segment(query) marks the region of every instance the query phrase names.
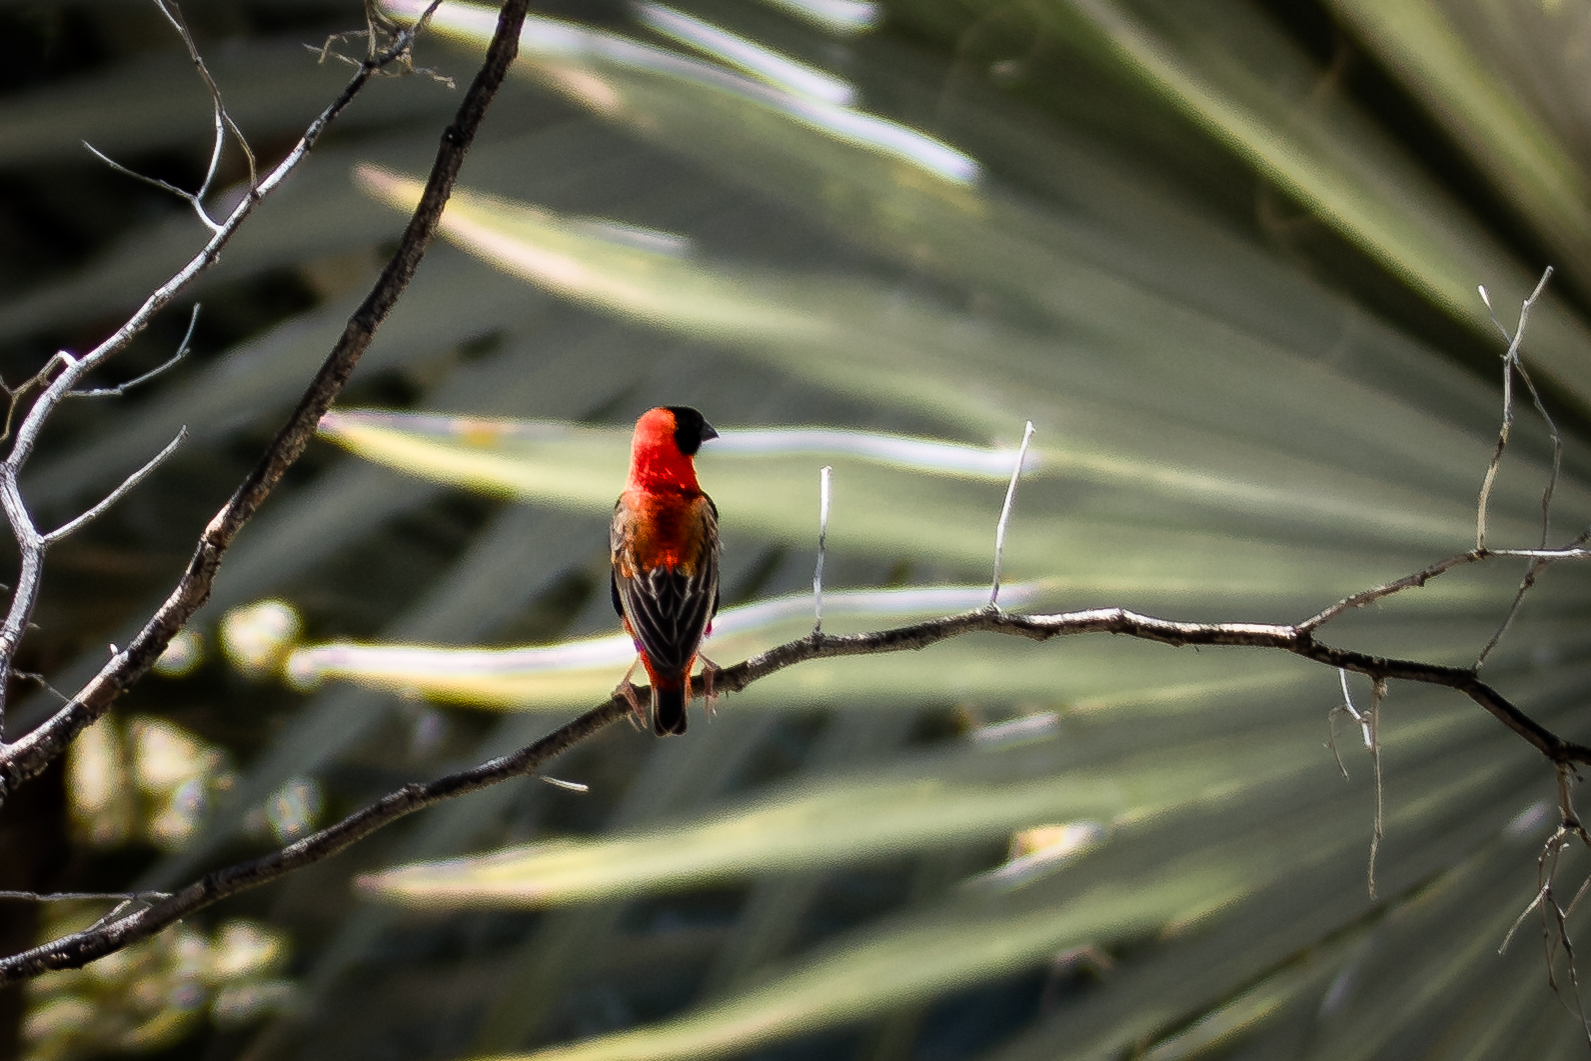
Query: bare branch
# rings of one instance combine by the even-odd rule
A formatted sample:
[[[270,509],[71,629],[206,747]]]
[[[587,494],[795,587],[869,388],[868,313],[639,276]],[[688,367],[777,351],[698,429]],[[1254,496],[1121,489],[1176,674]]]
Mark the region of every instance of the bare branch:
[[[994,565],[989,606],[997,609],[1003,562],[1003,552],[1007,527],[1014,503],[1014,498],[1031,438],[1034,432],[1034,424],[1027,420],[1010,482],[1005,497],[997,527]]]
[[[1512,336],[1496,316],[1485,288],[1478,289],[1494,324],[1509,344],[1504,357],[1504,403],[1503,422],[1493,456],[1483,483],[1477,510],[1477,549],[1483,549],[1489,494],[1498,470],[1512,420],[1512,372],[1517,371],[1531,397],[1534,406],[1546,425],[1553,445],[1552,467],[1541,498],[1541,528],[1539,545],[1502,622],[1479,654],[1475,666],[1478,670],[1508,630],[1540,573],[1553,562],[1578,553],[1587,536],[1583,534],[1565,550],[1549,550],[1552,501],[1561,472],[1563,447],[1562,438],[1520,356],[1520,350],[1530,310],[1542,293],[1554,271],[1550,266],[1545,269],[1536,289],[1522,304],[1518,324]]]
[[[159,376],[183,360],[189,352],[191,340],[195,330],[201,307],[197,302],[192,310],[188,327],[182,340],[173,356],[165,362],[153,369],[125,382],[112,387],[86,390],[73,390],[66,392],[65,397],[76,397],[89,398],[123,396],[129,391]]]
[[[1562,437],[1550,415],[1547,411],[1539,393],[1521,359],[1516,358],[1515,366],[1531,397],[1534,406],[1546,425],[1553,445],[1552,467],[1541,499],[1541,527],[1540,548],[1546,549],[1549,541],[1551,504],[1561,472],[1563,449]]]
[[[138,485],[167,459],[171,456],[186,438],[187,430],[184,426],[170,443],[144,465],[129,476],[108,495],[92,507],[67,523],[40,536],[41,546],[52,544],[70,535],[102,514]]]
[[[1343,698],[1343,703],[1336,706],[1328,713],[1328,746],[1334,757],[1335,761],[1344,780],[1349,780],[1349,775],[1336,743],[1336,715],[1341,714],[1348,714],[1357,721],[1362,718],[1353,705],[1346,671],[1339,669],[1339,675]]]
[[[821,636],[822,628],[822,602],[823,574],[826,546],[826,538],[830,507],[832,466],[824,466],[820,472],[820,522],[817,557],[813,583],[815,620],[813,632],[813,636]]]
[[[1478,655],[1474,666],[1477,670],[1482,667],[1493,649],[1497,646],[1517,615],[1529,590],[1534,586],[1539,573],[1553,562],[1550,558],[1537,558],[1532,560],[1523,579],[1518,587],[1504,618]]]
[[[224,141],[224,130],[230,131],[244,154],[249,172],[249,185],[252,190],[259,185],[256,162],[251,149],[241,131],[225,109],[220,91],[200,54],[178,6],[173,0],[154,0],[157,6],[176,30],[187,48],[195,68],[211,95],[216,125],[216,140],[209,169],[198,196],[203,196],[213,179]]]
[[[1344,669],[1339,668],[1339,678],[1344,700],[1343,710],[1351,716],[1360,727],[1366,750],[1374,746],[1375,736],[1369,719],[1354,706],[1348,682],[1348,672]]]
[[[1571,763],[1591,763],[1591,749],[1552,734],[1468,670],[1409,660],[1387,658],[1323,645],[1298,626],[1236,623],[1209,624],[1178,622],[1114,608],[1034,616],[983,609],[888,630],[850,635],[809,634],[718,672],[714,684],[720,693],[740,692],[762,678],[810,660],[914,650],[978,631],[1040,640],[1107,632],[1177,646],[1233,646],[1278,649],[1348,672],[1366,674],[1378,685],[1376,711],[1386,683],[1394,679],[1454,689],[1483,707],[1563,770]],[[71,935],[0,961],[0,984],[33,977],[47,970],[80,966],[124,947],[226,897],[269,883],[303,866],[332,856],[383,826],[440,801],[468,794],[508,779],[530,775],[558,755],[630,713],[630,703],[618,693],[524,749],[430,782],[409,784],[335,824],[264,857],[219,870],[142,910],[102,926]]]
[[[1492,319],[1509,343],[1503,358],[1503,415],[1498,437],[1479,495],[1477,509],[1476,551],[1486,549],[1486,529],[1489,499],[1508,439],[1513,419],[1512,381],[1530,312],[1543,293],[1554,270],[1548,266],[1534,290],[1522,303],[1517,327],[1512,337],[1492,312]],[[1492,310],[1489,295],[1483,286],[1477,290],[1490,313]],[[1548,500],[1557,475],[1557,461],[1548,490]]]
[[[1440,560],[1419,571],[1396,580],[1354,594],[1341,600],[1299,624],[1298,629],[1302,631],[1314,631],[1349,610],[1358,608],[1393,595],[1405,589],[1423,587],[1429,580],[1457,567],[1485,560],[1491,555],[1519,555],[1515,553],[1504,553],[1483,549],[1476,549]]]
[[[24,891],[0,890],[0,900],[40,902],[40,903],[70,901],[115,901],[119,902],[138,901],[148,902],[168,897],[169,893],[152,891],[148,892],[110,892],[106,893],[84,892],[40,893]]]
[[[506,0],[482,65],[442,138],[426,187],[391,260],[354,314],[292,414],[243,483],[206,526],[188,566],[172,592],[125,649],[116,652],[99,673],[45,723],[13,743],[0,745],[0,802],[61,754],[82,730],[103,715],[117,696],[149,670],[173,637],[207,600],[224,552],[309,443],[319,423],[413,275],[432,238],[468,148],[517,51],[528,0]],[[440,0],[435,0],[419,21],[380,56],[366,62],[337,98],[311,125],[291,154],[251,190],[203,251],[145,302],[131,320],[81,361],[67,357],[68,366],[31,408],[5,465],[12,480],[48,409],[88,371],[124,345],[195,276],[213,262],[221,247],[262,198],[282,182],[367,80],[389,62],[407,56],[416,32],[426,25]],[[0,643],[0,661],[7,666],[16,646]],[[6,499],[4,476],[0,474],[0,501]],[[16,532],[30,533],[30,524]]]
[[[213,234],[221,231],[221,226],[209,216],[198,195],[189,192],[166,181],[140,173],[115,161],[86,141],[82,141],[84,147],[99,160],[117,172],[170,193],[188,202],[200,220]]]
[[[1556,883],[1563,850],[1575,841],[1591,848],[1591,838],[1581,823],[1572,803],[1572,778],[1570,765],[1559,763],[1557,772],[1560,825],[1546,842],[1538,859],[1538,891],[1535,899],[1521,916],[1520,920],[1534,908],[1541,909],[1549,986],[1558,992],[1559,986],[1553,965],[1556,948],[1561,947],[1565,956],[1574,1010],[1591,1043],[1591,1024],[1588,1024],[1576,966],[1572,940],[1567,927],[1567,917],[1585,891],[1584,883],[1566,908],[1557,901]]]
[[[279,164],[251,187],[214,235],[196,255],[150,296],[118,330],[81,359],[84,372],[91,370],[124,349],[131,340],[145,329],[156,314],[165,308],[198,276],[218,259],[221,251],[258,205],[293,172],[318,142],[325,130],[348,106],[373,76],[385,67],[407,57],[416,35],[440,1],[436,0],[421,21],[402,34],[390,47],[361,66],[339,94],[309,125],[298,143]]]

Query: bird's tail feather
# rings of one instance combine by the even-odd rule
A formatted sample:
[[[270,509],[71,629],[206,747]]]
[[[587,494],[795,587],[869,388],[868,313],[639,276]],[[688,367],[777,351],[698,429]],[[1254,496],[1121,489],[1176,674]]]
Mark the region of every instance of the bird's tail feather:
[[[654,733],[659,736],[685,734],[687,727],[687,716],[683,684],[666,685],[660,682],[654,682],[652,710]]]

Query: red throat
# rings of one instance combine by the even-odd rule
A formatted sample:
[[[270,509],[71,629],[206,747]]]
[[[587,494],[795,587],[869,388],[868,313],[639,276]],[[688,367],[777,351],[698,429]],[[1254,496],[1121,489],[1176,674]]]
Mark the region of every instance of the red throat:
[[[672,489],[695,493],[700,491],[692,459],[681,452],[675,439],[676,424],[674,414],[666,408],[654,408],[639,418],[634,432],[628,486],[645,490]]]

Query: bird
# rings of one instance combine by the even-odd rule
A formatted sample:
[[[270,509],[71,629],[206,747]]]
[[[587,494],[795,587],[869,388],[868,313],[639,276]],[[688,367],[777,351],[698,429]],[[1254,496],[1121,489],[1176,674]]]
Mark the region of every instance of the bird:
[[[627,483],[615,506],[610,535],[612,602],[650,679],[652,727],[658,736],[686,733],[691,671],[719,606],[719,556],[718,513],[712,499],[700,488],[692,459],[703,444],[719,434],[694,407],[668,406],[649,409],[635,424]],[[640,707],[630,680],[634,662],[617,689],[640,715]],[[711,697],[711,664],[704,661],[703,683]]]

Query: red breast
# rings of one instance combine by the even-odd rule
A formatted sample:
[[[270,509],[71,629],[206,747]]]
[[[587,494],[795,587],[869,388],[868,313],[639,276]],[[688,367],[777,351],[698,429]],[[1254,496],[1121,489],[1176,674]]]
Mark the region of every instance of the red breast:
[[[657,407],[640,416],[634,429],[628,484],[621,498],[621,511],[626,512],[625,531],[630,553],[645,570],[659,566],[693,571],[707,544],[704,535],[707,502],[698,482],[692,458],[704,440],[718,437],[716,431],[693,409],[682,407]]]

